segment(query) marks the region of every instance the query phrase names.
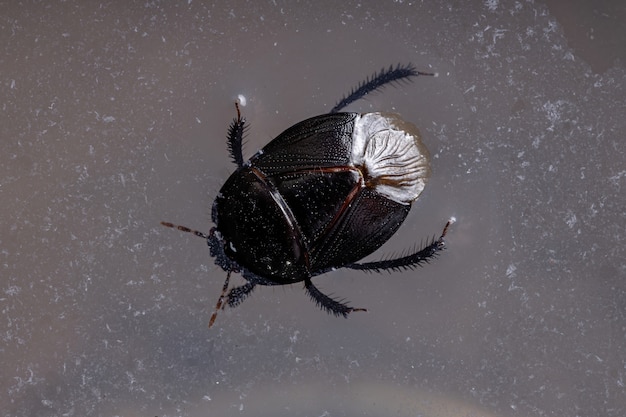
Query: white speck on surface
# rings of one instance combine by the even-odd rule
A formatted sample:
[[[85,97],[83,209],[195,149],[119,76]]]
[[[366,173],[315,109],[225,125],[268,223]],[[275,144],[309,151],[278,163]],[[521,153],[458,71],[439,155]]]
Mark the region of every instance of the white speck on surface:
[[[491,11],[496,11],[498,7],[499,3],[499,0],[485,0],[484,4],[490,12]]]
[[[577,217],[575,213],[571,210],[568,210],[564,219],[569,228],[573,228],[576,225],[577,221]]]
[[[515,277],[516,273],[515,272],[517,269],[516,265],[510,264],[507,268],[505,275],[510,278]]]

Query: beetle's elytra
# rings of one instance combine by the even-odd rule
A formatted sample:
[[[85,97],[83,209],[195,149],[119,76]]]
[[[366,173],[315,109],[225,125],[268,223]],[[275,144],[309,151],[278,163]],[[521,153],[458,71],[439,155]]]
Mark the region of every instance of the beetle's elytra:
[[[311,278],[337,268],[346,268],[374,271],[411,269],[428,261],[444,248],[444,238],[451,221],[446,224],[440,236],[418,251],[398,258],[362,263],[357,262],[374,252],[396,232],[408,214],[412,203],[418,198],[430,176],[429,155],[415,126],[390,113],[354,113],[338,112],[349,104],[390,83],[399,83],[420,75],[435,75],[417,71],[412,65],[398,66],[384,70],[365,80],[328,113],[302,121],[287,129],[245,163],[242,154],[243,134],[247,127],[237,104],[237,116],[228,129],[228,149],[237,168],[222,187],[212,206],[212,219],[215,225],[208,234],[166,222],[161,224],[192,233],[206,240],[216,264],[228,273],[209,326],[213,325],[218,311],[227,304],[232,307],[241,303],[257,285],[284,285],[302,281],[308,294],[318,306],[330,313],[346,317],[351,312],[365,309],[351,307],[322,293],[313,285]],[[239,272],[248,281],[244,285],[228,290],[231,272]]]

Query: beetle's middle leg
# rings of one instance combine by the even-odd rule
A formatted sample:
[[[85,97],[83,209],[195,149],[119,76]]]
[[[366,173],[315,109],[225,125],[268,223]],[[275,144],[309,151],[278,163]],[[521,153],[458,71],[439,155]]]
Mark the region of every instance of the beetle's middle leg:
[[[305,279],[305,288],[308,294],[315,303],[322,309],[336,316],[342,316],[347,318],[348,314],[355,311],[368,311],[363,308],[353,308],[339,301],[333,299],[319,291],[312,283],[310,279]]]

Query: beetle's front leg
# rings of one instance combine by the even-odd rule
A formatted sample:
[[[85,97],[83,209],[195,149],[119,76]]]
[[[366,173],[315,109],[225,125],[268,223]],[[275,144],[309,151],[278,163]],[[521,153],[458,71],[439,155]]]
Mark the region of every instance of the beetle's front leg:
[[[227,296],[227,302],[229,307],[233,308],[237,306],[245,300],[251,293],[254,289],[257,284],[249,282],[245,284],[231,289]]]

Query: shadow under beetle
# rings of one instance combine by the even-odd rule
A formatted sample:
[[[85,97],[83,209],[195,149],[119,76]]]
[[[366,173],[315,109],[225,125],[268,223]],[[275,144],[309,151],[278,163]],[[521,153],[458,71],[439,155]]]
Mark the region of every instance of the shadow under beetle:
[[[445,247],[444,238],[453,218],[445,226],[440,236],[419,250],[401,257],[373,262],[357,263],[363,258],[377,250],[395,233],[408,215],[412,202],[418,198],[430,176],[429,155],[415,126],[390,113],[355,113],[341,112],[347,105],[388,84],[404,82],[415,76],[435,75],[417,71],[412,65],[398,66],[383,70],[362,82],[338,103],[329,113],[305,120],[290,127],[245,162],[242,155],[242,140],[247,127],[236,103],[237,117],[230,125],[227,138],[229,154],[238,167],[222,187],[212,206],[212,220],[215,224],[208,234],[166,222],[161,223],[206,239],[215,263],[228,273],[221,294],[209,323],[211,328],[219,311],[227,304],[231,307],[239,305],[257,285],[284,285],[303,281],[306,292],[319,307],[337,316],[366,309],[351,307],[324,294],[313,285],[311,278],[338,268],[346,268],[377,272],[410,269],[427,262]],[[228,290],[231,272],[240,273],[248,283]]]

